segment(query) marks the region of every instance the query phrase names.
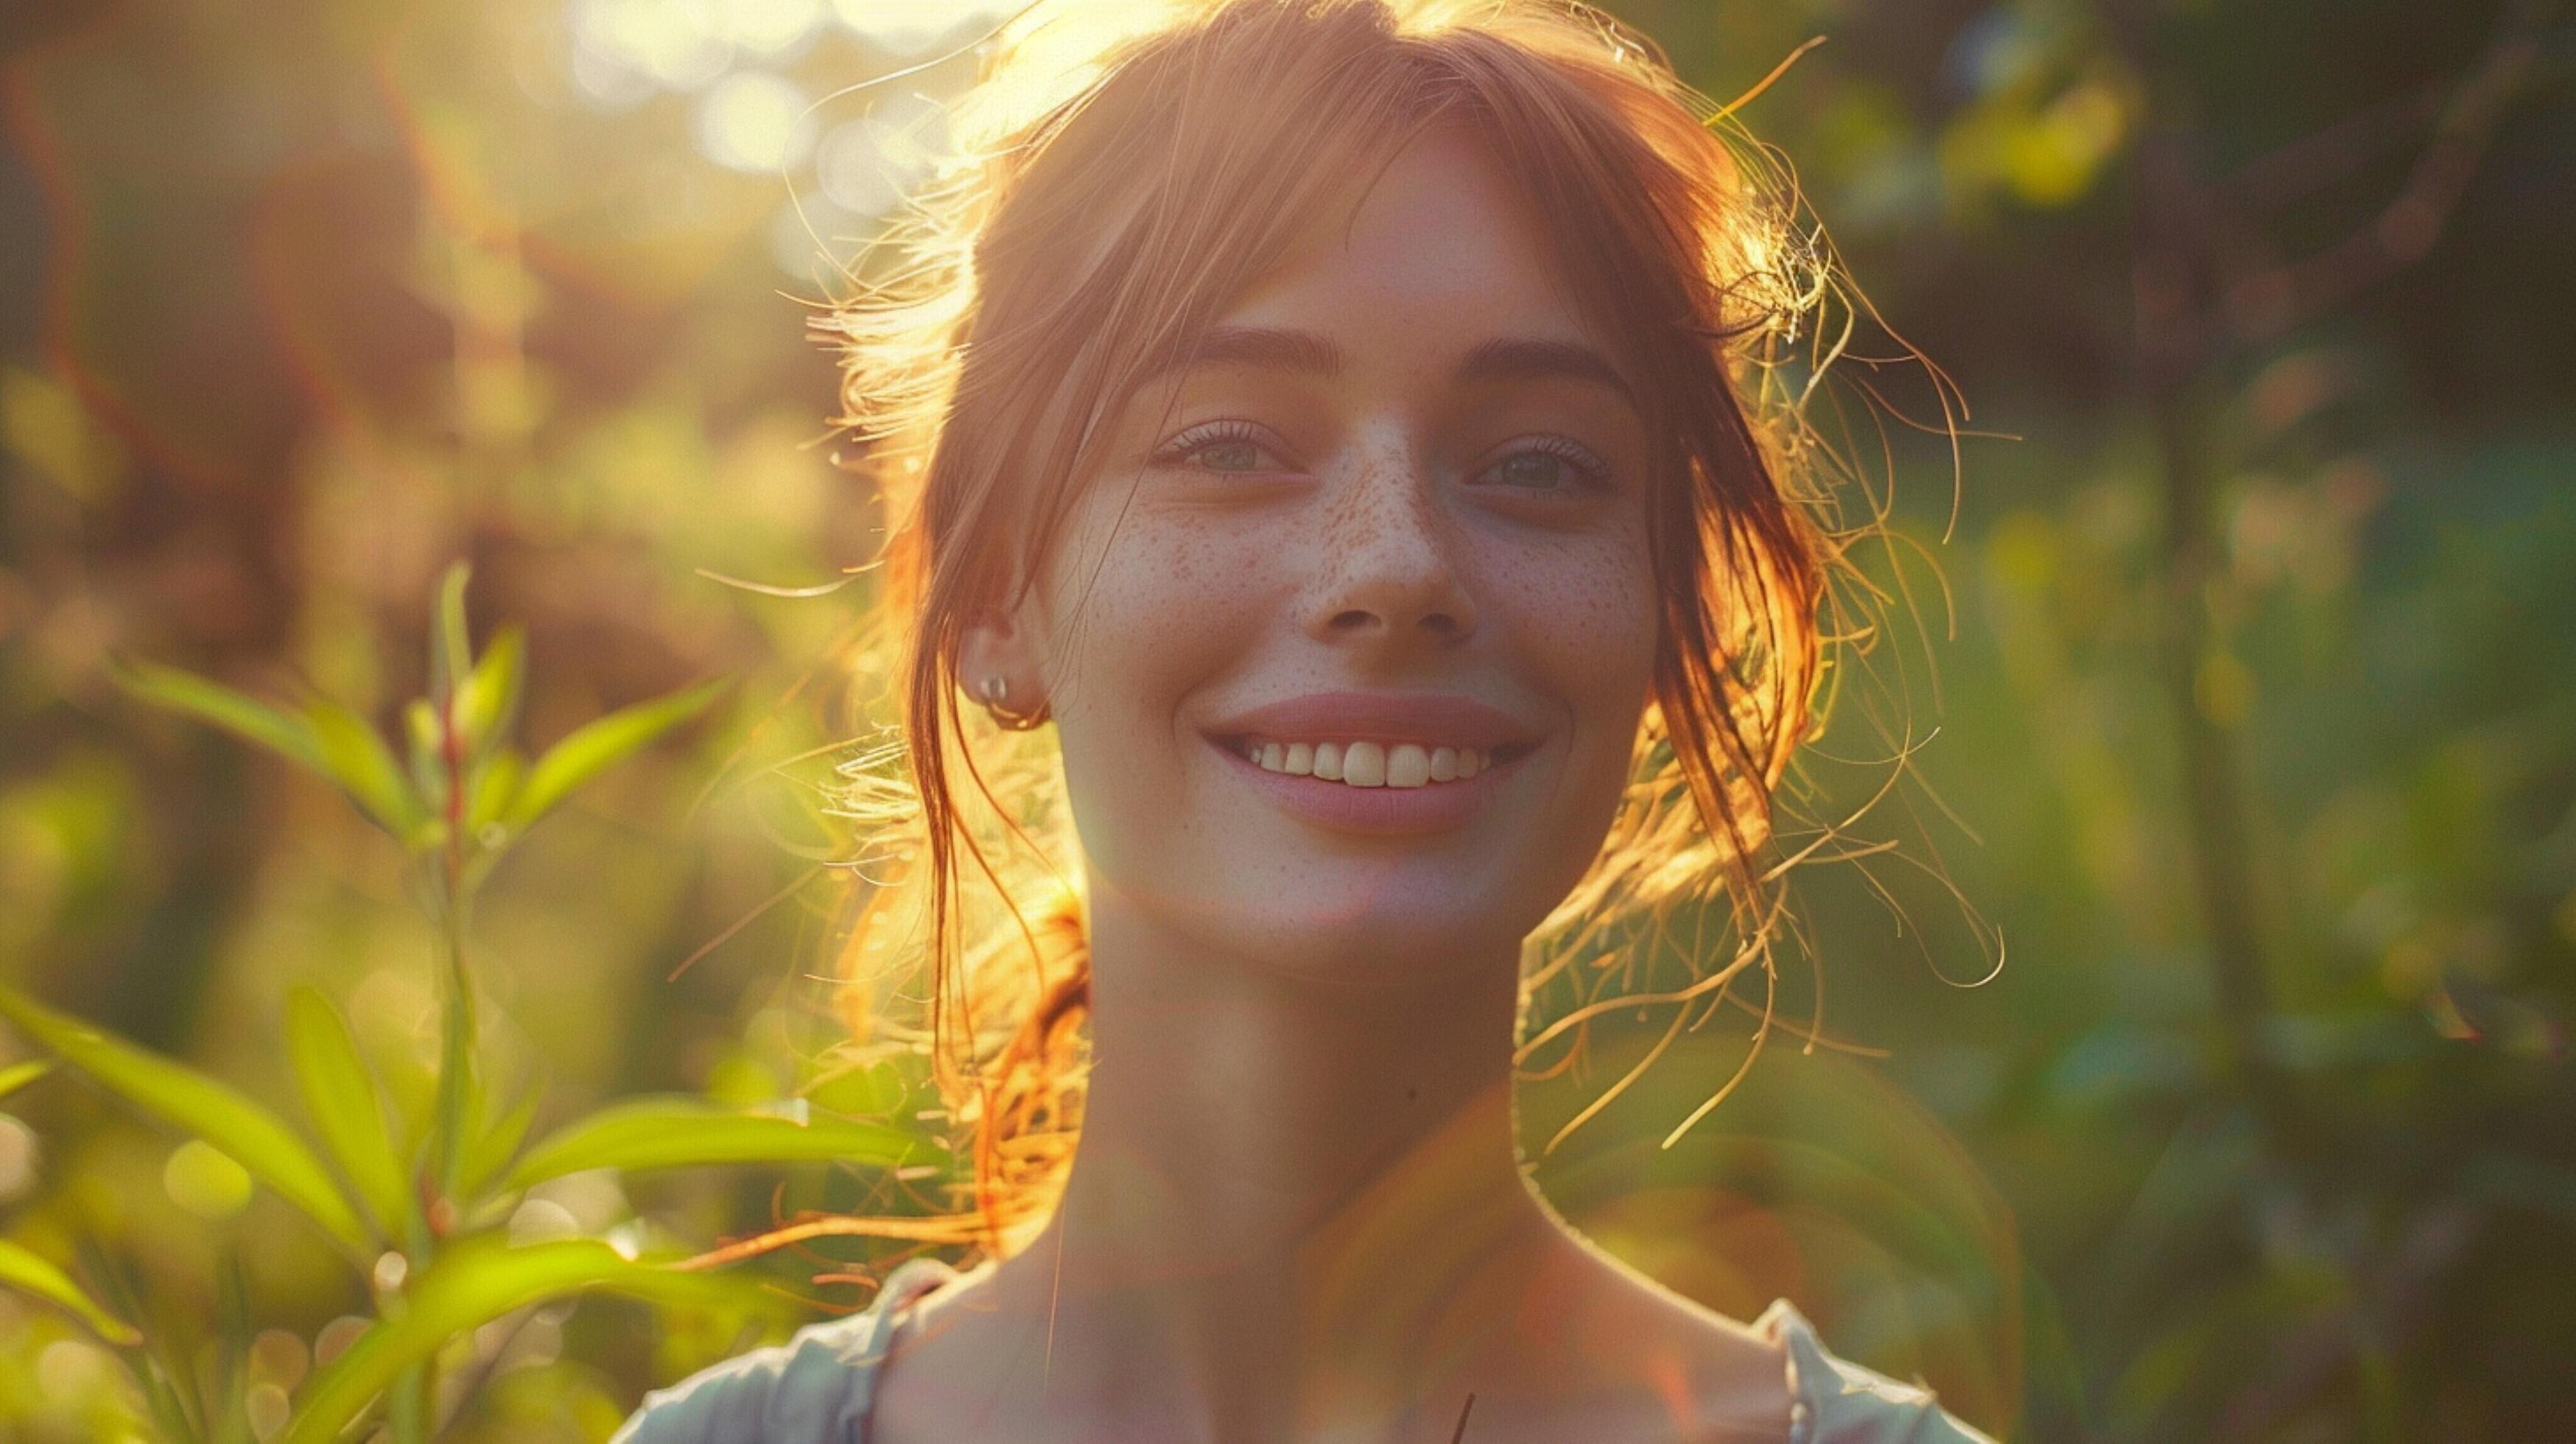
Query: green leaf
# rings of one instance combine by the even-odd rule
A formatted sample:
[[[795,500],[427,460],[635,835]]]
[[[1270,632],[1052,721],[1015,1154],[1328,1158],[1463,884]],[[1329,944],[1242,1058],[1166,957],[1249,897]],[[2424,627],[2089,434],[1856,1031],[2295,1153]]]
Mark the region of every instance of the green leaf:
[[[306,714],[328,772],[376,822],[406,841],[426,818],[426,807],[412,787],[396,757],[380,735],[346,707],[329,699],[318,699],[307,706]]]
[[[58,1265],[19,1245],[0,1239],[0,1284],[57,1305],[80,1319],[109,1343],[128,1348],[141,1343],[141,1335],[90,1297]]]
[[[29,1084],[52,1070],[54,1064],[49,1060],[37,1059],[19,1063],[0,1070],[0,1098],[4,1098]]]
[[[498,630],[466,681],[458,702],[459,726],[469,757],[480,757],[515,724],[523,688],[526,652],[524,629],[512,624]]]
[[[374,1075],[362,1057],[339,1010],[315,988],[298,985],[288,993],[287,1028],[290,1056],[307,1111],[328,1147],[387,1238],[403,1238],[412,1212],[412,1198]]]
[[[943,1160],[943,1151],[913,1133],[885,1124],[845,1121],[800,1122],[780,1116],[742,1112],[690,1095],[667,1095],[612,1105],[565,1126],[534,1145],[510,1172],[503,1186],[514,1190],[548,1178],[599,1167],[635,1170],[718,1164],[836,1160],[884,1165]]]
[[[534,765],[510,810],[508,821],[513,831],[522,831],[556,807],[573,791],[706,708],[725,685],[720,678],[597,718],[562,739]]]
[[[181,670],[138,659],[119,659],[111,665],[111,674],[128,691],[140,699],[211,724],[277,752],[317,772],[329,775],[330,766],[311,727],[302,719],[272,707],[238,691]]]
[[[362,1256],[371,1247],[367,1228],[311,1149],[276,1115],[226,1084],[47,1008],[9,988],[0,985],[0,1012],[23,1032],[137,1108],[157,1116],[217,1148]]]
[[[467,827],[469,834],[478,834],[486,827],[503,820],[520,790],[526,775],[525,759],[514,749],[504,747],[495,751],[485,760],[473,779],[473,788],[468,800]]]
[[[427,800],[433,815],[448,811],[448,766],[438,754],[438,709],[416,697],[402,708],[402,733],[412,745],[412,782]]]
[[[374,1324],[304,1387],[299,1408],[283,1436],[287,1444],[320,1444],[331,1441],[408,1367],[432,1357],[449,1341],[513,1310],[594,1288],[670,1304],[770,1309],[746,1281],[632,1261],[596,1239],[565,1240],[513,1248],[490,1233],[464,1239],[424,1270],[406,1291],[401,1312]]]
[[[456,701],[473,664],[464,600],[464,595],[470,575],[470,563],[460,560],[450,565],[442,577],[431,636],[432,702],[443,710]]]
[[[531,1086],[508,1112],[489,1122],[479,1122],[468,1137],[455,1188],[462,1201],[478,1201],[485,1187],[509,1164],[528,1134],[542,1097],[542,1089]]]

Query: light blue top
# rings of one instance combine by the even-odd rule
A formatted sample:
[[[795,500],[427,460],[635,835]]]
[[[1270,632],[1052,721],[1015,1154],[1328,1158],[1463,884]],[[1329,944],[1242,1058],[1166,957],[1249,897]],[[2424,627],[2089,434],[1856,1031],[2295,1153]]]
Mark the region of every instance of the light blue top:
[[[803,1329],[784,1344],[754,1350],[710,1367],[670,1388],[651,1392],[610,1444],[714,1444],[718,1441],[774,1441],[778,1444],[867,1444],[877,1371],[910,1303],[959,1275],[946,1262],[923,1256],[896,1266],[867,1310]],[[1779,1298],[1751,1326],[1760,1337],[1785,1344],[1792,1416],[1788,1444],[1996,1444],[1938,1407],[1932,1392],[1841,1359],[1825,1349],[1809,1321],[1785,1298]]]

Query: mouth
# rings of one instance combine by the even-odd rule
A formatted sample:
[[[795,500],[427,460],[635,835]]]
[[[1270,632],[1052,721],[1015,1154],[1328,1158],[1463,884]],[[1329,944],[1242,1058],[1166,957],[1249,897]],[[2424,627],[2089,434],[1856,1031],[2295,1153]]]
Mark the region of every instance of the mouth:
[[[1211,747],[1238,776],[1288,815],[1325,832],[1369,837],[1418,837],[1461,829],[1476,819],[1538,744],[1518,743],[1484,747],[1360,738],[1318,742],[1233,734],[1208,738]]]
[[[1441,742],[1390,741],[1362,738],[1317,741],[1285,740],[1243,733],[1210,739],[1267,773],[1311,779],[1355,789],[1438,787],[1468,781],[1531,750],[1532,744],[1523,743],[1484,747]]]

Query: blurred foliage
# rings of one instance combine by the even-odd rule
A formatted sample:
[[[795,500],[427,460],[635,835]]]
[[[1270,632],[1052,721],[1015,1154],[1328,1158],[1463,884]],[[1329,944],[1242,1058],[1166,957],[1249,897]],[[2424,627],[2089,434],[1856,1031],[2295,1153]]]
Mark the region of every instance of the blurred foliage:
[[[66,1311],[119,1351],[157,1429],[169,1440],[227,1440],[276,1432],[292,1442],[333,1440],[379,1408],[393,1444],[416,1444],[480,1402],[474,1332],[564,1296],[602,1290],[745,1318],[767,1311],[736,1275],[702,1272],[685,1252],[647,1262],[651,1238],[632,1224],[587,1237],[535,1190],[567,1175],[745,1163],[827,1162],[881,1170],[944,1165],[943,1151],[914,1120],[816,1119],[803,1098],[763,1112],[683,1094],[628,1099],[572,1120],[530,1145],[526,1107],[507,1108],[479,1044],[482,959],[470,921],[484,878],[523,834],[592,780],[706,709],[718,688],[706,683],[586,722],[528,762],[512,736],[525,684],[523,632],[505,627],[477,658],[464,605],[469,568],[457,564],[442,578],[430,633],[431,693],[404,707],[410,765],[342,704],[324,697],[282,708],[171,667],[119,660],[114,671],[134,696],[232,732],[334,783],[408,854],[414,897],[439,932],[438,1058],[425,1087],[430,1106],[388,1117],[380,1078],[332,1001],[301,983],[285,996],[287,1052],[308,1121],[330,1164],[285,1119],[216,1078],[78,1023],[0,984],[0,1017],[123,1103],[188,1135],[164,1165],[163,1191],[186,1212],[224,1222],[244,1212],[258,1182],[319,1227],[375,1289],[376,1312],[290,1401],[253,1411],[251,1357],[256,1303],[235,1287],[214,1327],[215,1369],[189,1367],[198,1331],[156,1317],[131,1325],[30,1249],[0,1251],[0,1282]],[[13,1066],[13,1087],[42,1075],[40,1062]],[[532,1100],[548,1081],[541,1073],[512,1090]]]
[[[1939,565],[1906,571],[1934,668],[1883,656],[1927,745],[1879,813],[1912,857],[1807,868],[1799,887],[1819,966],[1782,977],[1780,1012],[1823,1033],[1777,1030],[1745,1087],[1668,1150],[1658,1142],[1742,1055],[1747,1028],[1697,1032],[1537,1168],[1568,1216],[1643,1268],[1741,1318],[1788,1294],[1845,1354],[1933,1382],[1964,1417],[2031,1439],[2540,1439],[2576,1434],[2576,1097],[2566,1041],[2576,951],[2576,375],[2576,120],[2565,8],[2522,0],[2012,0],[1631,0],[1620,5],[1709,94],[1739,95],[1810,36],[1829,37],[1742,114],[1784,152],[1886,320],[1962,383],[1976,416],[1956,489],[1944,441],[1890,427],[1899,524]],[[803,599],[724,585],[829,583],[873,554],[871,500],[833,457],[831,371],[801,327],[858,236],[939,142],[936,99],[964,78],[980,8],[861,0],[209,4],[26,0],[0,21],[0,983],[300,1117],[295,1016],[332,999],[398,1121],[434,1110],[441,1048],[439,930],[407,894],[410,866],[328,782],[131,698],[110,657],[151,658],[257,697],[336,697],[363,731],[403,739],[449,559],[474,561],[480,638],[524,624],[523,735],[552,743],[599,715],[715,674],[739,680],[709,722],[581,793],[490,876],[475,913],[492,1076],[548,1081],[517,1125],[537,1132],[643,1093],[898,1116],[926,1102],[904,1059],[851,1056],[817,973],[842,881],[808,799],[868,680],[827,675],[859,588]],[[0,1055],[0,1281],[95,1304],[183,1348],[175,1366],[265,1440],[363,1333],[376,1288],[245,1159],[140,1121],[20,1032]],[[455,1438],[601,1438],[641,1392],[789,1324],[596,1298],[522,1306],[455,1341]],[[696,1248],[808,1209],[900,1211],[910,1181],[837,1163],[625,1174],[571,1148],[557,1177],[520,1179],[506,1232],[524,1247],[629,1233]],[[0,1431],[41,1440],[148,1434],[151,1407],[76,1313],[0,1290]],[[830,1239],[741,1271],[826,1309],[865,1301],[846,1276],[886,1246]],[[1616,1042],[1587,1074],[1529,1086],[1523,1123],[1541,1142],[1617,1072]],[[2008,960],[1981,988],[1986,958],[1947,885],[1999,931]]]

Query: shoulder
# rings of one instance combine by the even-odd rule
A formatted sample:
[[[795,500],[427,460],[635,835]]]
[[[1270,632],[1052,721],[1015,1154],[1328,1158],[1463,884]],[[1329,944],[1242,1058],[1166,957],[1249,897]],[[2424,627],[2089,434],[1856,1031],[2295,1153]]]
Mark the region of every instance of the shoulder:
[[[1929,1388],[1902,1382],[1835,1355],[1824,1346],[1811,1323],[1785,1298],[1779,1298],[1753,1323],[1754,1332],[1781,1345],[1785,1353],[1791,1404],[1790,1444],[1997,1444],[1993,1439],[1942,1410]]]
[[[789,1444],[860,1441],[887,1335],[901,1309],[913,1299],[955,1276],[953,1268],[926,1256],[900,1264],[887,1277],[874,1303],[858,1313],[807,1327],[782,1344],[752,1350],[712,1366],[672,1386],[651,1392],[612,1438],[611,1444],[682,1444],[755,1438]]]

